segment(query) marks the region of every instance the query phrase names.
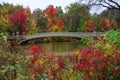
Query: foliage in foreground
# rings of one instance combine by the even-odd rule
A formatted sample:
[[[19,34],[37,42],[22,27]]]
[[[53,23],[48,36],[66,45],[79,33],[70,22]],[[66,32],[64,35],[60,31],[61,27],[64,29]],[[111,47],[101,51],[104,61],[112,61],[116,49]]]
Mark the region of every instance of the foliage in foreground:
[[[22,80],[20,79],[29,80],[34,80],[45,79],[49,78],[51,80],[90,80],[118,80],[120,79],[119,74],[120,76],[120,63],[119,65],[120,59],[120,51],[118,50],[111,55],[111,54],[106,55],[102,52],[96,48],[94,47],[83,50],[81,49],[76,49],[75,51],[75,55],[60,56],[52,54],[48,54],[44,52],[42,48],[38,46],[32,46],[31,48],[23,53],[23,57],[22,55],[8,55],[10,56],[9,61],[7,65],[1,66],[0,74],[1,74],[2,79],[8,78],[9,79],[16,78],[16,80]],[[16,57],[17,56],[19,57]],[[14,77],[15,76],[17,77]]]
[[[3,65],[1,61],[0,64],[1,65],[0,72],[0,78],[4,80],[10,79],[23,80],[38,80],[42,79],[57,80],[119,80],[120,78],[120,62],[120,50],[118,46],[114,43],[114,44],[108,41],[111,39],[108,39],[111,35],[108,37],[109,36],[105,36],[105,38],[103,38],[99,40],[94,42],[94,44],[89,47],[85,49],[77,49],[75,50],[75,54],[71,55],[67,54],[69,55],[62,56],[53,54],[46,53],[40,46],[35,45],[26,50],[20,54],[13,54],[8,53],[4,54],[4,52],[1,52],[0,54],[2,54],[1,59],[4,59]],[[106,38],[107,37],[107,39],[104,39]],[[119,39],[118,37],[117,39]],[[116,32],[117,34],[117,31]],[[116,41],[116,38],[115,39]]]

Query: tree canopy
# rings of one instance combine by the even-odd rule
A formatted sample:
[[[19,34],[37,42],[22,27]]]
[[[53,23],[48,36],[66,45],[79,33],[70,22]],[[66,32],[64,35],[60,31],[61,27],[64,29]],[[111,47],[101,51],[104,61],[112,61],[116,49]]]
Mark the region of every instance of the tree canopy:
[[[115,9],[120,11],[120,1],[118,0],[80,0],[80,2],[84,2],[83,1],[88,4],[89,7],[96,6],[100,6],[104,7],[108,9]]]

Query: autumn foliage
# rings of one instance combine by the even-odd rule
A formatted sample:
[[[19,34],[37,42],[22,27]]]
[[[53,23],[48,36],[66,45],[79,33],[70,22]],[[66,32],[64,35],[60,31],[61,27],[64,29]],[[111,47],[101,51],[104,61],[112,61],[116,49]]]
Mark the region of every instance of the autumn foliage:
[[[24,14],[28,17],[32,16],[31,15],[31,11],[29,7],[26,7],[24,11]]]
[[[58,19],[57,14],[57,9],[53,7],[55,6],[51,5],[47,7],[45,11],[46,16],[48,19],[48,24],[47,25],[48,31],[54,32],[58,31],[59,32],[63,30],[64,28],[64,22],[60,19]]]
[[[0,15],[0,31],[2,32],[3,30],[3,32],[7,30],[9,25],[9,15],[7,14],[4,14]]]
[[[114,52],[111,52],[108,54],[102,50],[101,50],[96,46],[94,46],[99,44],[99,42],[92,46],[85,49],[75,49],[75,54],[71,55],[70,54],[62,56],[60,55],[50,54],[45,52],[41,47],[36,45],[29,48],[28,50],[24,55],[27,53],[27,54],[31,54],[31,56],[27,64],[25,71],[25,73],[30,75],[30,80],[34,80],[47,78],[51,80],[68,80],[73,79],[78,80],[76,79],[91,80],[97,80],[95,79],[102,80],[107,80],[105,79],[112,80],[116,80],[120,79],[119,74],[120,74],[119,69],[120,54],[119,52],[120,50],[115,47],[112,48],[118,51]],[[113,53],[115,54],[110,54]],[[41,76],[43,77],[38,77]],[[111,46],[113,46],[112,44]]]
[[[104,28],[105,30],[116,29],[118,28],[118,24],[113,18],[112,20],[108,18],[104,18],[103,23],[104,21]]]
[[[113,29],[116,29],[114,30],[118,29],[118,23],[114,20],[111,21],[111,27],[112,25]]]
[[[19,31],[19,32],[22,36],[23,32],[26,32],[25,26],[27,25],[27,19],[26,21],[27,18],[25,14],[23,13],[25,12],[15,12],[14,14],[10,16],[10,23],[11,21],[10,29],[13,30]]]
[[[87,22],[86,20],[85,27],[88,32],[93,32],[95,27],[94,21],[92,20],[88,20]]]
[[[104,18],[104,28],[108,30],[112,27],[111,26],[110,19],[106,18]]]

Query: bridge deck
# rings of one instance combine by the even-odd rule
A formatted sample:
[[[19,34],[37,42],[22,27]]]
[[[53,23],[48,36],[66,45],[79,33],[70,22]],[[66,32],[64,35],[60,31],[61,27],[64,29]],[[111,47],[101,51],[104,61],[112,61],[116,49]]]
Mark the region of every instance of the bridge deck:
[[[21,42],[21,43],[28,40],[38,38],[51,37],[72,37],[79,38],[86,37],[90,37],[103,36],[104,34],[104,32],[85,32],[87,33],[79,32],[49,32],[45,33],[42,33],[30,35],[27,35],[23,36],[24,40],[22,41]]]
[[[78,38],[87,37],[91,37],[102,36],[106,33],[104,32],[48,32],[46,33],[41,33],[29,35],[20,36],[14,37],[16,36],[12,37],[8,37],[8,39],[21,39],[20,44],[23,42],[27,41],[28,40],[38,38],[51,37],[73,37]]]

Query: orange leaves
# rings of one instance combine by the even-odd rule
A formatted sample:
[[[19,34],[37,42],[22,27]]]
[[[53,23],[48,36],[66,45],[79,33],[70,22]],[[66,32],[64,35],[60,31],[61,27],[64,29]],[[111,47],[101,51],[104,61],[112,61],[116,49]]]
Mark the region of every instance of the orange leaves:
[[[118,24],[115,20],[111,20],[107,18],[104,18],[104,25],[105,29],[109,30],[110,28],[117,29],[118,28]]]
[[[105,29],[110,29],[111,25],[110,20],[107,18],[105,18],[104,21],[104,25]]]
[[[50,17],[51,15],[51,17],[55,15],[57,15],[57,11],[54,7],[53,5],[49,5],[48,8],[46,8],[45,12],[48,17]]]
[[[25,7],[24,14],[28,17],[30,17],[31,11],[29,7],[27,7],[26,9]]]
[[[57,9],[53,7],[55,6],[51,5],[49,7],[48,5],[48,9],[47,7],[45,11],[46,16],[48,19],[48,24],[47,25],[48,31],[57,32],[59,32],[63,30],[64,26],[64,22],[60,19],[58,19],[57,14]]]
[[[112,29],[117,29],[118,27],[118,23],[113,19],[102,17],[98,19],[98,23],[97,21],[90,20],[92,19],[86,21],[85,23],[85,27],[86,31],[91,32],[95,30],[96,29],[96,30],[100,30],[105,31]],[[95,27],[96,27],[96,28],[95,28]]]
[[[94,29],[95,25],[93,20],[88,20],[85,25],[86,28],[88,32],[90,32],[94,31]]]

